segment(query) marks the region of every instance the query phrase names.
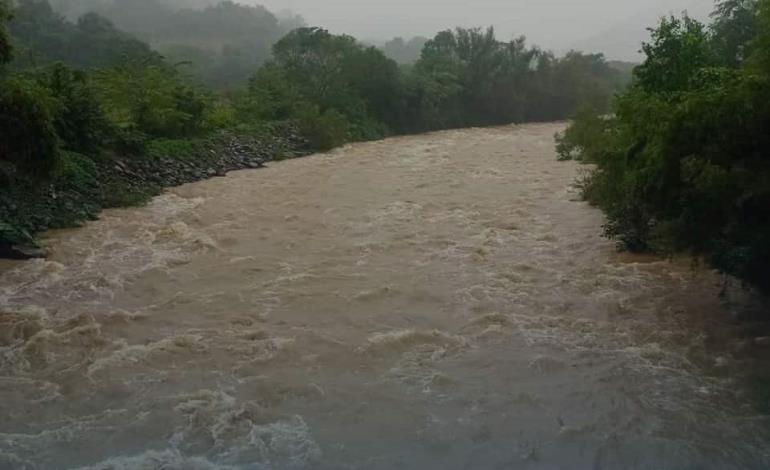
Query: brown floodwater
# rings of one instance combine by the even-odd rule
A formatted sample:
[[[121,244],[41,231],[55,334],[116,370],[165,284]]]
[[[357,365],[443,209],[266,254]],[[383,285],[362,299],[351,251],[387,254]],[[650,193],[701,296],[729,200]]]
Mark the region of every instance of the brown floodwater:
[[[50,259],[0,264],[0,468],[27,469],[693,469],[761,469],[770,467],[770,416],[753,376],[758,360],[745,339],[745,325],[731,319],[742,302],[719,300],[720,277],[689,262],[617,255],[612,242],[601,238],[602,213],[581,201],[573,183],[582,169],[576,162],[556,162],[553,138],[561,123],[433,133],[351,145],[335,151],[171,189],[145,207],[105,211],[101,219],[82,228],[47,234]]]

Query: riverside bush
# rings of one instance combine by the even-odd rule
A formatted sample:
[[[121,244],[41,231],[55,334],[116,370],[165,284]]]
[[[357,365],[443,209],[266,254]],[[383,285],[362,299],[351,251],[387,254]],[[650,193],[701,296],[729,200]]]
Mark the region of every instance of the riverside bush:
[[[48,179],[58,166],[60,155],[59,140],[54,123],[54,117],[52,111],[52,101],[47,91],[33,82],[19,79],[4,80],[0,89],[0,170],[8,176],[16,174],[42,180]]]
[[[608,219],[605,231],[625,248],[639,251],[684,252],[707,257],[715,268],[739,278],[767,293],[770,289],[770,97],[770,0],[741,2],[721,2],[715,25],[709,28],[689,18],[665,18],[653,33],[651,42],[643,47],[647,58],[635,71],[632,87],[616,99],[612,116],[603,119],[596,113],[581,113],[557,142],[561,158],[575,157],[597,166],[584,188],[585,198],[605,211]],[[725,47],[734,37],[744,37],[742,47]]]

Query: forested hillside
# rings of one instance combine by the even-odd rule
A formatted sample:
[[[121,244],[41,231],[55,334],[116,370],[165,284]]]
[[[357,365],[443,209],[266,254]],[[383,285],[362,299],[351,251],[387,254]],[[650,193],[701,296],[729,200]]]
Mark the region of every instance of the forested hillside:
[[[492,29],[445,30],[426,42],[415,65],[403,68],[377,48],[365,46],[352,37],[332,34],[321,28],[297,28],[278,40],[269,52],[263,48],[281,30],[282,24],[267,10],[224,2],[200,10],[176,9],[152,0],[138,3],[117,1],[108,8],[126,8],[118,17],[129,27],[128,12],[146,16],[145,8],[166,9],[162,28],[139,22],[132,27],[155,42],[187,47],[186,62],[178,63],[179,56],[162,54],[99,13],[90,12],[73,21],[56,12],[46,0],[20,0],[15,6],[3,2],[2,57],[0,100],[0,214],[4,239],[17,242],[47,228],[66,226],[96,216],[100,207],[137,203],[158,192],[161,186],[192,180],[262,161],[329,149],[347,142],[436,129],[567,118],[582,104],[606,110],[613,94],[624,86],[623,74],[608,65],[602,56],[573,52],[561,57],[527,44],[523,37],[509,42],[498,41]],[[219,41],[225,50],[236,35],[259,43],[242,43],[251,58],[237,61],[237,66],[218,69],[192,49]],[[225,23],[227,34],[215,39]],[[217,91],[226,83],[231,92]]]
[[[239,88],[255,70],[269,58],[272,45],[291,30],[305,25],[302,18],[287,11],[276,14],[260,6],[250,6],[230,1],[116,0],[57,0],[53,5],[56,11],[76,22],[84,13],[94,12],[112,21],[120,30],[125,31],[146,42],[173,62],[187,62],[189,71],[206,84],[219,89]]]
[[[606,233],[627,249],[668,253],[686,252],[708,259],[714,266],[766,291],[770,290],[770,118],[770,0],[727,0],[720,2],[709,26],[685,16],[664,18],[652,32],[652,39],[642,47],[647,59],[634,72],[633,85],[616,99],[610,115],[603,110],[585,108],[559,142],[562,158],[577,158],[598,167],[583,184],[584,196],[607,212]]]
[[[13,20],[9,26],[14,45],[14,60],[12,67],[18,70],[59,62],[75,68],[85,69],[118,65],[122,63],[151,61],[156,64],[161,62],[161,57],[145,43],[128,34],[118,30],[110,21],[103,17],[93,13],[84,14],[76,22],[72,22],[55,12],[46,0],[26,0],[19,3],[13,12]]]

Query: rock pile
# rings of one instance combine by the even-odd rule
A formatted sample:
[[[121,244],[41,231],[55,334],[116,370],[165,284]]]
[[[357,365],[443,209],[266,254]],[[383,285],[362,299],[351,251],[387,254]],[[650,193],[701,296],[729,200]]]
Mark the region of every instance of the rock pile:
[[[29,185],[20,185],[0,190],[0,258],[24,259],[44,256],[45,252],[34,243],[34,234],[50,229],[77,226],[88,220],[96,219],[101,208],[127,205],[140,202],[158,193],[165,187],[171,187],[208,178],[225,176],[230,171],[261,168],[269,161],[305,156],[313,152],[292,126],[276,126],[268,137],[257,137],[224,133],[208,139],[190,155],[98,159],[93,162],[93,173],[87,181],[57,180],[45,188],[35,188]]]

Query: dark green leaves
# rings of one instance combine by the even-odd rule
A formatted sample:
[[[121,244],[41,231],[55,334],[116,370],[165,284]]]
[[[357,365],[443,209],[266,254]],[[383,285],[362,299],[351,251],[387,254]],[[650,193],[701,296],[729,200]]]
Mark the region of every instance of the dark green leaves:
[[[645,46],[646,62],[635,70],[636,84],[616,100],[612,117],[603,118],[591,113],[580,114],[558,144],[563,157],[577,157],[598,166],[584,186],[585,197],[608,213],[606,233],[630,250],[683,251],[709,258],[715,267],[770,293],[770,110],[770,1],[723,1],[715,14],[715,22],[710,29],[686,17],[664,19]]]

